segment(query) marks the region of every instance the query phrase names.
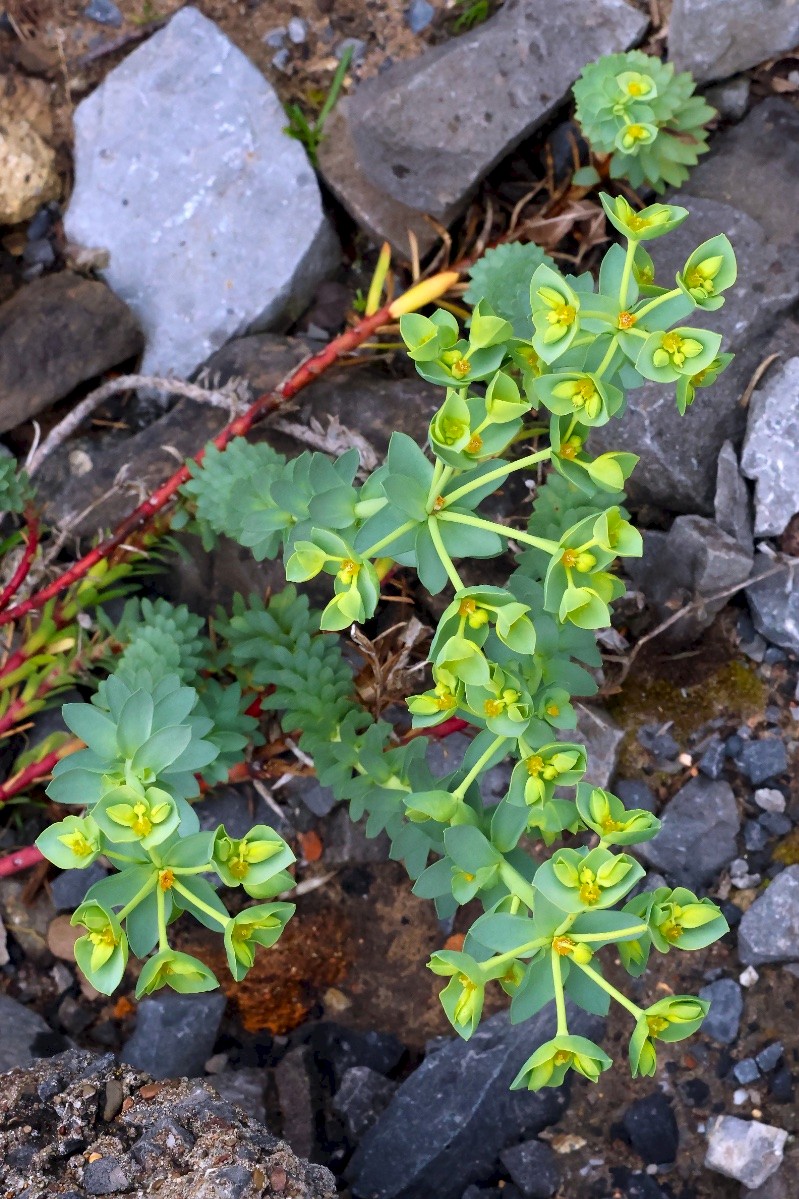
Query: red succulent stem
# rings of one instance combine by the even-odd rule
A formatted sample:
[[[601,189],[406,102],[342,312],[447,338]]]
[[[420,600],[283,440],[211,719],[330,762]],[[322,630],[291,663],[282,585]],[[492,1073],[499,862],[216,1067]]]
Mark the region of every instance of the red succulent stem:
[[[25,549],[11,579],[0,595],[0,613],[15,595],[27,577],[30,570],[39,545],[40,537],[40,523],[37,515],[32,509],[27,509],[25,514],[27,529],[27,535]]]
[[[337,361],[341,356],[363,344],[379,327],[391,321],[391,306],[387,305],[333,340],[321,351],[301,364],[277,390],[259,396],[243,414],[227,425],[211,442],[216,448],[222,450],[235,438],[245,435],[254,424],[279,408]],[[21,619],[31,612],[40,609],[52,598],[84,577],[97,563],[110,556],[121,544],[144,528],[166,505],[190,476],[189,464],[184,464],[149,497],[126,517],[109,537],[81,558],[59,577],[24,601],[0,613],[0,625]],[[205,452],[203,447],[191,461],[201,463]]]
[[[0,858],[0,878],[12,876],[45,860],[43,856],[36,846],[32,845]]]

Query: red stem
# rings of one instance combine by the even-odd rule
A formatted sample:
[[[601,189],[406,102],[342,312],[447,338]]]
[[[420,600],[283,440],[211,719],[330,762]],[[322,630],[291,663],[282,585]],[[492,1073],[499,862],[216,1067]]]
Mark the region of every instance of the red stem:
[[[244,414],[230,423],[210,443],[222,450],[235,438],[245,435],[255,423],[280,407],[327,369],[342,355],[356,348],[371,336],[378,328],[391,320],[390,306],[387,305],[332,341],[320,352],[307,360],[276,391],[259,396]],[[185,464],[119,524],[113,534],[76,562],[57,579],[22,602],[0,614],[0,625],[21,619],[29,613],[42,607],[52,598],[84,577],[93,566],[107,557],[126,540],[139,531],[157,515],[190,477],[189,464]],[[202,462],[204,447],[191,459],[196,463]]]
[[[44,860],[43,856],[35,846],[27,846],[7,856],[0,858],[0,878],[9,877],[33,866]]]
[[[64,751],[70,747],[78,748],[82,743],[67,742],[64,746],[52,751],[41,759],[31,763],[0,786],[0,806],[23,791],[32,783],[37,781],[50,773],[61,758],[69,755]]]
[[[24,552],[11,579],[0,595],[0,612],[9,603],[25,580],[31,568],[40,541],[40,525],[37,515],[32,511],[26,511],[27,539]]]

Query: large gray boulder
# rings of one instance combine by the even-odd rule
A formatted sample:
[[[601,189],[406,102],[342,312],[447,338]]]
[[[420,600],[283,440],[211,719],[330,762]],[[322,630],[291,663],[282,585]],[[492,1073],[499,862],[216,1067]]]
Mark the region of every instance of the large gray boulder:
[[[360,167],[374,186],[403,204],[447,223],[464,205],[477,184],[513,147],[542,124],[561,103],[584,66],[604,54],[621,51],[638,41],[646,28],[646,18],[625,0],[508,0],[496,16],[465,34],[410,60],[396,64],[361,85],[349,100],[347,135],[352,137]],[[336,186],[346,204],[348,189]]]
[[[75,188],[64,224],[70,241],[107,250],[111,259],[103,276],[138,316],[147,338],[143,372],[187,375],[227,340],[243,332],[282,326],[301,312],[319,281],[338,261],[336,242],[322,209],[319,187],[303,147],[284,133],[286,115],[271,85],[215,24],[190,6],[180,10],[165,27],[127,57],[75,111]]]
[[[674,0],[669,21],[669,56],[678,70],[690,70],[699,82],[727,77],[793,48],[799,41],[799,10],[794,0]]]

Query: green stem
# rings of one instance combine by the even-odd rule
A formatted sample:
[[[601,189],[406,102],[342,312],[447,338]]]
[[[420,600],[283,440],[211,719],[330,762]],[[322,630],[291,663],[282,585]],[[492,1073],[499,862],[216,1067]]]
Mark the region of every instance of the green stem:
[[[551,942],[551,937],[545,937],[543,936],[521,945],[510,951],[505,952],[494,957],[483,963],[487,968],[492,970],[496,966],[534,952]]]
[[[497,533],[501,536],[527,544],[552,554],[558,550],[558,543],[551,540],[536,537],[527,533],[493,522],[465,514],[444,511],[438,514],[438,519],[483,529]]]
[[[212,918],[224,928],[230,923],[232,918],[228,916],[223,917],[219,912],[198,898],[186,888],[182,886],[179,882],[175,881],[172,885],[173,889],[186,898],[197,908]]]
[[[535,887],[517,870],[504,859],[499,868],[500,877],[513,895],[517,896],[528,908],[532,913],[535,903]]]
[[[158,878],[158,874],[156,870],[132,899],[120,911],[117,915],[117,920],[121,923],[139,904],[154,888],[157,884]]]
[[[165,905],[165,893],[159,886],[156,892],[157,904],[157,913],[159,944],[159,953],[169,949],[166,924]]]
[[[627,245],[625,261],[620,286],[619,300],[620,300],[620,309],[625,310],[627,305],[627,299],[634,258],[638,243],[636,240],[629,239]]]
[[[582,942],[593,942],[614,940],[621,937],[634,935],[640,933],[646,932],[649,927],[645,924],[639,924],[633,927],[620,930],[615,930],[611,933],[586,933],[588,934],[568,933],[572,940]]]
[[[438,518],[431,515],[428,519],[428,528],[435,548],[444,567],[448,577],[454,588],[459,591],[463,589],[465,584],[458,574],[450,557],[444,545],[441,533],[438,527]]]
[[[598,368],[593,372],[593,376],[600,379],[610,364],[615,354],[618,344],[618,338],[613,335],[609,346]]]
[[[560,956],[554,948],[551,952],[551,962],[557,1018],[556,1035],[568,1035],[568,1030],[565,1000],[560,962]]]
[[[456,502],[464,496],[482,487],[487,483],[496,479],[498,480],[509,474],[536,464],[551,457],[551,448],[528,455],[514,462],[506,462],[495,469],[463,485],[450,493],[445,497],[448,504]],[[547,431],[542,428],[542,432]]]
[[[443,473],[444,468],[444,464],[442,460],[436,459],[432,478],[426,502],[427,508],[431,505],[439,493],[439,481]]]
[[[139,865],[147,864],[138,859],[127,855],[112,851],[104,850],[102,855],[114,860]]]
[[[637,1021],[644,1015],[644,1011],[630,1000],[621,992],[611,984],[598,972],[588,965],[577,962],[572,962],[623,1007],[630,1012]]]
[[[469,786],[480,773],[495,751],[499,746],[509,739],[509,737],[498,735],[481,756],[458,787],[453,791],[453,795],[462,800]]]
[[[215,870],[213,861],[199,866],[178,868],[179,867],[169,867],[172,871],[173,875],[182,875],[180,876],[195,875]]]
[[[398,539],[420,522],[409,520],[391,533],[377,542],[362,553],[361,557],[365,559],[371,558],[377,553],[391,544]]]
[[[661,304],[681,294],[681,288],[675,288],[653,299],[642,308],[635,313],[636,319],[639,320]]]

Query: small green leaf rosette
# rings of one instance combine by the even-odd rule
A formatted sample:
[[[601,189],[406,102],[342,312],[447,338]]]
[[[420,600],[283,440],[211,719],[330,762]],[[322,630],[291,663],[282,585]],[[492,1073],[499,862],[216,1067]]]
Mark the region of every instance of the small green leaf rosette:
[[[599,834],[605,844],[627,845],[639,843],[652,839],[660,829],[662,823],[653,814],[642,809],[627,810],[621,800],[605,790],[581,783],[577,792],[577,809],[586,826]]]
[[[99,827],[91,816],[78,816],[70,815],[63,820],[51,825],[40,834],[35,843],[43,856],[60,869],[83,869],[92,864],[103,851],[103,837]]]
[[[444,950],[432,954],[427,967],[437,975],[451,979],[440,994],[440,1000],[448,1019],[457,1033],[465,1040],[469,1039],[478,1027],[484,1003],[486,978],[483,969],[470,955],[462,952]]]
[[[74,926],[83,926],[87,932],[75,941],[74,952],[77,965],[95,989],[104,994],[110,994],[120,985],[128,959],[128,940],[115,915],[95,900],[88,899],[77,908],[69,922]]]
[[[718,354],[722,339],[721,335],[712,331],[688,327],[679,327],[665,332],[661,331],[653,332],[643,344],[636,360],[635,368],[644,378],[659,382],[675,382],[682,376],[692,377],[709,367]]]
[[[535,351],[544,362],[553,363],[569,349],[580,328],[579,310],[581,302],[578,294],[558,271],[542,263],[534,272],[531,282],[531,305],[535,332],[532,343]]]
[[[268,885],[274,876],[283,871],[296,860],[293,852],[286,842],[272,829],[265,825],[256,825],[242,838],[231,838],[221,824],[215,834],[212,860],[215,869],[224,883],[232,887],[242,886],[247,893],[256,898],[265,897],[259,889]]]
[[[186,953],[171,949],[164,949],[151,957],[144,963],[135,992],[137,1000],[145,997],[166,986],[180,994],[195,994],[212,990],[218,987],[219,983],[212,971],[200,960]]]
[[[676,401],[678,410],[682,416],[694,401],[697,389],[711,386],[732,361],[735,356],[731,353],[722,353],[717,355],[707,367],[691,376],[681,375],[677,382],[676,393]]]
[[[570,849],[562,849],[540,866],[535,877],[535,887],[555,906],[568,913],[576,913],[611,907],[621,899],[644,875],[643,867],[634,859],[625,854],[615,855],[601,846],[590,851]]]
[[[558,1086],[562,1084],[568,1071],[573,1070],[592,1082],[596,1082],[601,1074],[612,1065],[612,1061],[597,1044],[584,1037],[564,1034],[555,1037],[541,1046],[524,1064],[511,1085],[513,1090],[526,1089],[535,1092],[546,1086]]]
[[[255,951],[258,945],[268,948],[276,943],[295,910],[295,904],[280,902],[256,905],[246,909],[230,920],[224,931],[224,942],[229,969],[235,980],[240,983],[254,963]]]
[[[534,393],[539,402],[557,416],[577,417],[582,425],[593,427],[604,425],[619,409],[623,402],[623,392],[594,375],[584,372],[564,371],[541,376],[533,384]]]
[[[682,224],[689,216],[688,210],[680,206],[658,203],[653,204],[637,212],[623,196],[612,197],[601,192],[599,198],[609,221],[623,236],[635,242],[655,239],[671,232]]]
[[[701,244],[689,257],[683,269],[676,277],[677,285],[699,308],[710,311],[719,309],[724,302],[723,292],[735,283],[737,276],[737,266],[735,252],[726,235],[720,234]]]

